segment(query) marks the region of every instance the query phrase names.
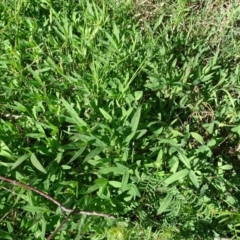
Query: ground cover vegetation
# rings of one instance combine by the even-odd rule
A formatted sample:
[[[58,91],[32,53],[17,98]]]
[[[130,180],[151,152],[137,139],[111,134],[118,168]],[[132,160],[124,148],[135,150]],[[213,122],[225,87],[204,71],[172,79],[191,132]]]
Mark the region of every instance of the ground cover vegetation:
[[[240,141],[240,68],[240,7],[238,1],[144,0],[140,1],[68,0],[1,0],[0,5],[0,190],[0,239],[191,239],[213,239],[221,236],[236,239],[240,238]],[[73,211],[69,216],[66,208],[107,214],[102,216],[91,216]],[[36,189],[42,193],[31,191]]]

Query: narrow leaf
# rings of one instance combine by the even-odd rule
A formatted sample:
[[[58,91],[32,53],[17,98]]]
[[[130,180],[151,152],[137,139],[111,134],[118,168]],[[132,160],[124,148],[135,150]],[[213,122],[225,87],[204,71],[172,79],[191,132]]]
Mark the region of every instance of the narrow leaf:
[[[105,109],[99,108],[100,112],[101,112],[105,119],[111,122],[112,121],[112,117],[104,110]]]
[[[86,148],[86,146],[84,146],[80,148],[73,156],[69,161],[68,164],[69,164],[78,158],[83,152]]]
[[[86,192],[83,194],[88,194],[93,192],[97,190],[102,186],[98,184],[93,184],[95,185],[90,186]]]
[[[114,176],[121,175],[123,174],[125,170],[122,169],[117,167],[107,167],[99,169],[98,173],[101,174],[108,174],[112,173]]]
[[[109,181],[109,184],[114,187],[116,188],[120,188],[122,184],[120,183],[122,182],[114,181]]]
[[[204,140],[202,136],[199,134],[195,132],[191,132],[191,134],[190,132],[191,136],[201,144],[204,144]]]
[[[30,157],[31,153],[28,153],[24,155],[17,159],[17,160],[13,165],[11,169],[12,171],[14,169],[27,159]]]
[[[87,155],[83,161],[83,163],[84,163],[98,155],[99,153],[103,151],[104,148],[102,147],[98,147],[96,148]]]
[[[130,141],[132,140],[135,135],[135,132],[131,132],[131,134],[127,136],[125,140],[127,146],[128,144],[129,146]]]
[[[133,117],[131,121],[131,124],[132,132],[136,132],[137,129],[139,124],[141,113],[141,107],[138,107],[138,108]]]
[[[226,164],[228,165],[224,165],[220,167],[222,170],[231,170],[233,168],[232,165]]]
[[[31,162],[35,168],[44,173],[48,173],[46,171],[36,157],[34,153],[32,153],[30,158]]]
[[[119,44],[120,40],[119,36],[120,32],[115,22],[113,24],[113,33],[117,39],[117,40]]]
[[[147,133],[147,129],[142,129],[144,130],[138,130],[137,132],[138,136],[137,134],[136,139],[139,139],[140,138]]]
[[[178,154],[180,161],[184,163],[185,166],[189,169],[191,169],[190,161],[189,160],[182,150],[177,147],[174,146],[175,149],[176,147],[176,151],[177,150],[179,154]]]
[[[1,139],[0,142],[0,156],[3,156],[9,159],[13,160],[12,154],[11,151],[5,143],[5,141],[4,143]]]
[[[127,170],[123,175],[121,185],[121,190],[124,191],[125,191],[128,183],[129,177],[129,171]]]
[[[194,171],[190,170],[189,175],[190,178],[192,182],[195,186],[197,188],[199,188],[199,185],[197,177]]]
[[[35,139],[44,138],[46,137],[42,134],[38,133],[31,133],[24,135],[31,138],[37,138]]]
[[[160,168],[162,166],[163,160],[163,151],[164,150],[160,149],[156,160],[155,163],[157,168]]]
[[[50,210],[42,207],[32,206],[25,206],[21,208],[24,210],[30,212],[42,212],[40,213],[46,212],[50,212]]]
[[[184,169],[182,170],[181,170],[175,173],[165,180],[164,182],[168,185],[176,181],[178,181],[182,179],[188,175],[189,174],[189,170],[188,169]]]

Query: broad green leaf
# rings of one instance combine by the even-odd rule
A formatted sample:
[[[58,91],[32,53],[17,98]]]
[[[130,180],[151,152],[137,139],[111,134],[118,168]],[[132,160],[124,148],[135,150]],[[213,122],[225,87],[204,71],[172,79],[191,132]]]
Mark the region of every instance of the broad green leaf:
[[[207,146],[210,147],[214,147],[217,143],[215,139],[211,139],[207,142]]]
[[[189,159],[188,160],[187,156],[185,156],[184,152],[179,148],[174,146],[173,148],[175,148],[177,150],[180,161],[184,163],[185,166],[189,169],[191,169],[191,167]]]
[[[12,155],[11,151],[5,143],[5,141],[4,143],[1,139],[0,142],[0,156],[3,156],[9,159],[13,160],[14,158],[13,159]]]
[[[95,137],[93,136],[91,136],[83,134],[75,134],[74,139],[75,141],[80,140],[83,142],[87,143],[95,139]]]
[[[130,142],[134,137],[136,133],[140,119],[141,113],[141,107],[138,107],[137,111],[135,112],[131,121],[131,133],[126,137],[125,141],[126,145],[129,145]]]
[[[173,136],[174,138],[179,136],[183,137],[184,135],[180,132],[173,129],[171,129],[172,138]]]
[[[178,142],[177,139],[169,139],[171,140],[167,139],[161,139],[160,138],[159,143],[166,143],[174,147],[174,146],[178,146]]]
[[[188,66],[186,69],[185,73],[182,80],[184,84],[185,83],[186,83],[188,79],[190,74],[191,74],[192,68],[191,66]]]
[[[37,139],[41,138],[45,138],[45,135],[38,133],[31,133],[24,135],[31,138],[36,138]]]
[[[188,169],[191,169],[190,161],[189,160],[184,154],[180,152],[179,154],[179,158],[184,164]]]
[[[189,170],[188,169],[184,169],[182,170],[181,170],[175,173],[165,180],[164,182],[168,185],[176,181],[178,181],[182,179],[188,175],[189,174]]]
[[[24,155],[17,159],[17,160],[13,165],[11,169],[12,171],[14,169],[27,159],[31,156],[31,153],[28,153]]]
[[[220,167],[218,168],[221,168],[223,170],[231,170],[233,168],[232,165],[226,164],[228,165],[224,165]]]
[[[21,208],[24,210],[30,212],[42,212],[40,213],[48,212],[52,212],[50,210],[42,207],[32,206],[25,206]]]
[[[121,182],[115,181],[109,181],[109,184],[114,187],[117,188],[121,188],[122,184]]]
[[[104,110],[105,109],[99,108],[100,112],[101,112],[105,119],[111,122],[112,121],[112,117]]]
[[[142,97],[143,93],[143,91],[136,91],[134,92],[135,98],[136,102],[137,101]]]
[[[137,177],[137,180],[140,181],[141,181],[141,177],[138,169],[137,167],[134,172],[136,177]],[[138,164],[138,163],[137,162],[137,164]]]
[[[160,206],[157,212],[157,215],[163,214],[162,213],[167,211],[168,208],[172,202],[172,198],[173,198],[172,194],[168,193],[167,195],[160,204]]]
[[[169,165],[171,169],[169,170],[173,173],[176,173],[177,170],[179,165],[179,158],[178,160],[177,156],[174,156],[170,159],[169,164]]]
[[[127,193],[127,195],[128,196],[124,197],[124,201],[127,202],[131,201],[133,197],[131,194],[131,190],[130,189]]]
[[[137,134],[136,139],[139,139],[140,138],[147,133],[147,129],[142,129],[144,130],[139,130],[135,133]]]
[[[101,198],[101,199],[110,200],[110,196],[111,196],[109,189],[106,184],[102,186],[101,185],[97,193],[97,196]]]
[[[95,180],[94,183],[100,185],[106,185],[108,182],[109,181],[105,178],[99,178]]]
[[[7,225],[8,232],[12,234],[14,230],[14,229],[11,223],[9,222],[8,221],[6,225]]]
[[[116,163],[116,165],[119,169],[123,170],[124,173],[126,171],[129,170],[129,168],[122,164],[118,163]]]
[[[0,165],[7,167],[11,167],[13,164],[12,163],[8,163],[2,162],[0,160]]]
[[[202,136],[199,134],[195,132],[190,132],[191,136],[201,144],[204,144],[204,140]]]
[[[121,175],[126,171],[126,170],[116,167],[106,167],[104,168],[100,168],[98,171],[99,174],[108,174],[112,173],[114,176]]]
[[[30,158],[31,162],[35,168],[44,173],[48,173],[46,171],[36,157],[34,153],[32,153]]]
[[[129,171],[127,170],[123,175],[121,185],[121,191],[125,191],[126,190],[129,179]]]
[[[135,132],[131,132],[131,134],[126,137],[125,141],[126,145],[129,145],[130,141],[132,140],[135,135]]]
[[[149,168],[155,168],[156,166],[154,162],[150,163],[144,164],[144,167]]]
[[[212,79],[213,73],[210,73],[210,74],[203,76],[201,80],[202,82],[206,82],[211,79]]]
[[[48,228],[47,227],[48,225],[49,227],[48,222],[46,219],[42,218],[41,221],[41,226],[42,224],[41,229],[38,234],[41,234],[40,239],[44,239],[46,235],[46,231]],[[37,237],[35,234],[36,238],[40,235],[38,235]]]
[[[230,129],[232,130],[230,131],[235,132],[240,136],[240,125],[237,126],[233,128]]]
[[[164,128],[162,127],[160,127],[160,128],[152,133],[156,136],[162,135],[160,134],[162,133]]]
[[[72,118],[74,120],[75,124],[76,124],[81,127],[83,126],[87,126],[87,123],[79,117],[75,110],[72,107],[65,99],[62,99],[62,101],[65,107]]]
[[[136,131],[138,127],[141,115],[141,107],[138,107],[138,108],[134,115],[133,116],[132,121],[131,119],[131,124],[132,132],[136,132]]]
[[[214,133],[213,132],[215,123],[213,122],[211,123],[207,123],[202,125],[208,132],[210,134]]]
[[[98,147],[93,150],[84,158],[83,163],[84,163],[93,158],[103,151],[104,148],[102,147]]]
[[[58,152],[56,157],[55,160],[57,163],[60,163],[63,157],[63,151],[59,152]],[[59,150],[61,150],[60,148]]]
[[[129,148],[125,148],[123,151],[122,157],[122,161],[126,162],[128,160],[129,152]]]
[[[88,194],[93,192],[97,190],[102,186],[98,184],[94,184],[93,186],[89,187],[87,191],[85,192],[84,193],[84,194]]]
[[[61,165],[62,169],[67,170],[71,169],[71,166],[67,165]]]
[[[120,38],[119,37],[120,33],[119,29],[116,24],[117,23],[113,22],[113,33],[117,39],[118,43],[120,42]]]
[[[163,160],[163,151],[164,150],[160,149],[156,160],[155,163],[156,167],[159,168],[162,166]]]
[[[207,157],[211,157],[212,156],[212,152],[209,146],[205,145],[200,146],[197,150],[197,152],[201,152],[205,154],[206,154]]]
[[[194,171],[190,170],[189,175],[190,178],[192,182],[195,186],[197,188],[199,188],[199,185],[197,177]]]

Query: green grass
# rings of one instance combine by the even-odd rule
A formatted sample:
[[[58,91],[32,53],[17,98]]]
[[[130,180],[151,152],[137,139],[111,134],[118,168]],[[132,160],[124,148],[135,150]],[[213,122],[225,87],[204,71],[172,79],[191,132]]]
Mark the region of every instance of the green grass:
[[[240,7],[237,1],[190,1],[184,0],[148,1],[31,0],[1,0],[0,8],[0,175],[29,185],[51,196],[67,208],[104,213],[115,216],[115,220],[101,217],[73,214],[52,239],[212,239],[216,237],[240,238],[240,204],[239,179],[240,165],[240,68]],[[47,239],[66,217],[66,213],[52,202],[33,192],[16,185],[1,181],[0,186],[0,239]]]

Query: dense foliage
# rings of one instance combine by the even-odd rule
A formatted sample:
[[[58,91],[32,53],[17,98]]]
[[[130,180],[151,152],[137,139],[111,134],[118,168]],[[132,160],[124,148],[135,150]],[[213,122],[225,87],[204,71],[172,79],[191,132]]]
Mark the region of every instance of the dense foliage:
[[[240,145],[239,141],[240,133],[240,27],[239,23],[240,7],[237,1],[192,1],[188,0],[164,1],[45,0],[1,0],[0,8],[0,175],[27,184],[53,197],[66,207],[115,215],[116,220],[94,216],[72,214],[53,239],[212,239],[219,236],[237,239],[240,235]],[[66,217],[66,213],[52,202],[38,194],[16,185],[1,181],[0,186],[0,239],[46,239]]]

